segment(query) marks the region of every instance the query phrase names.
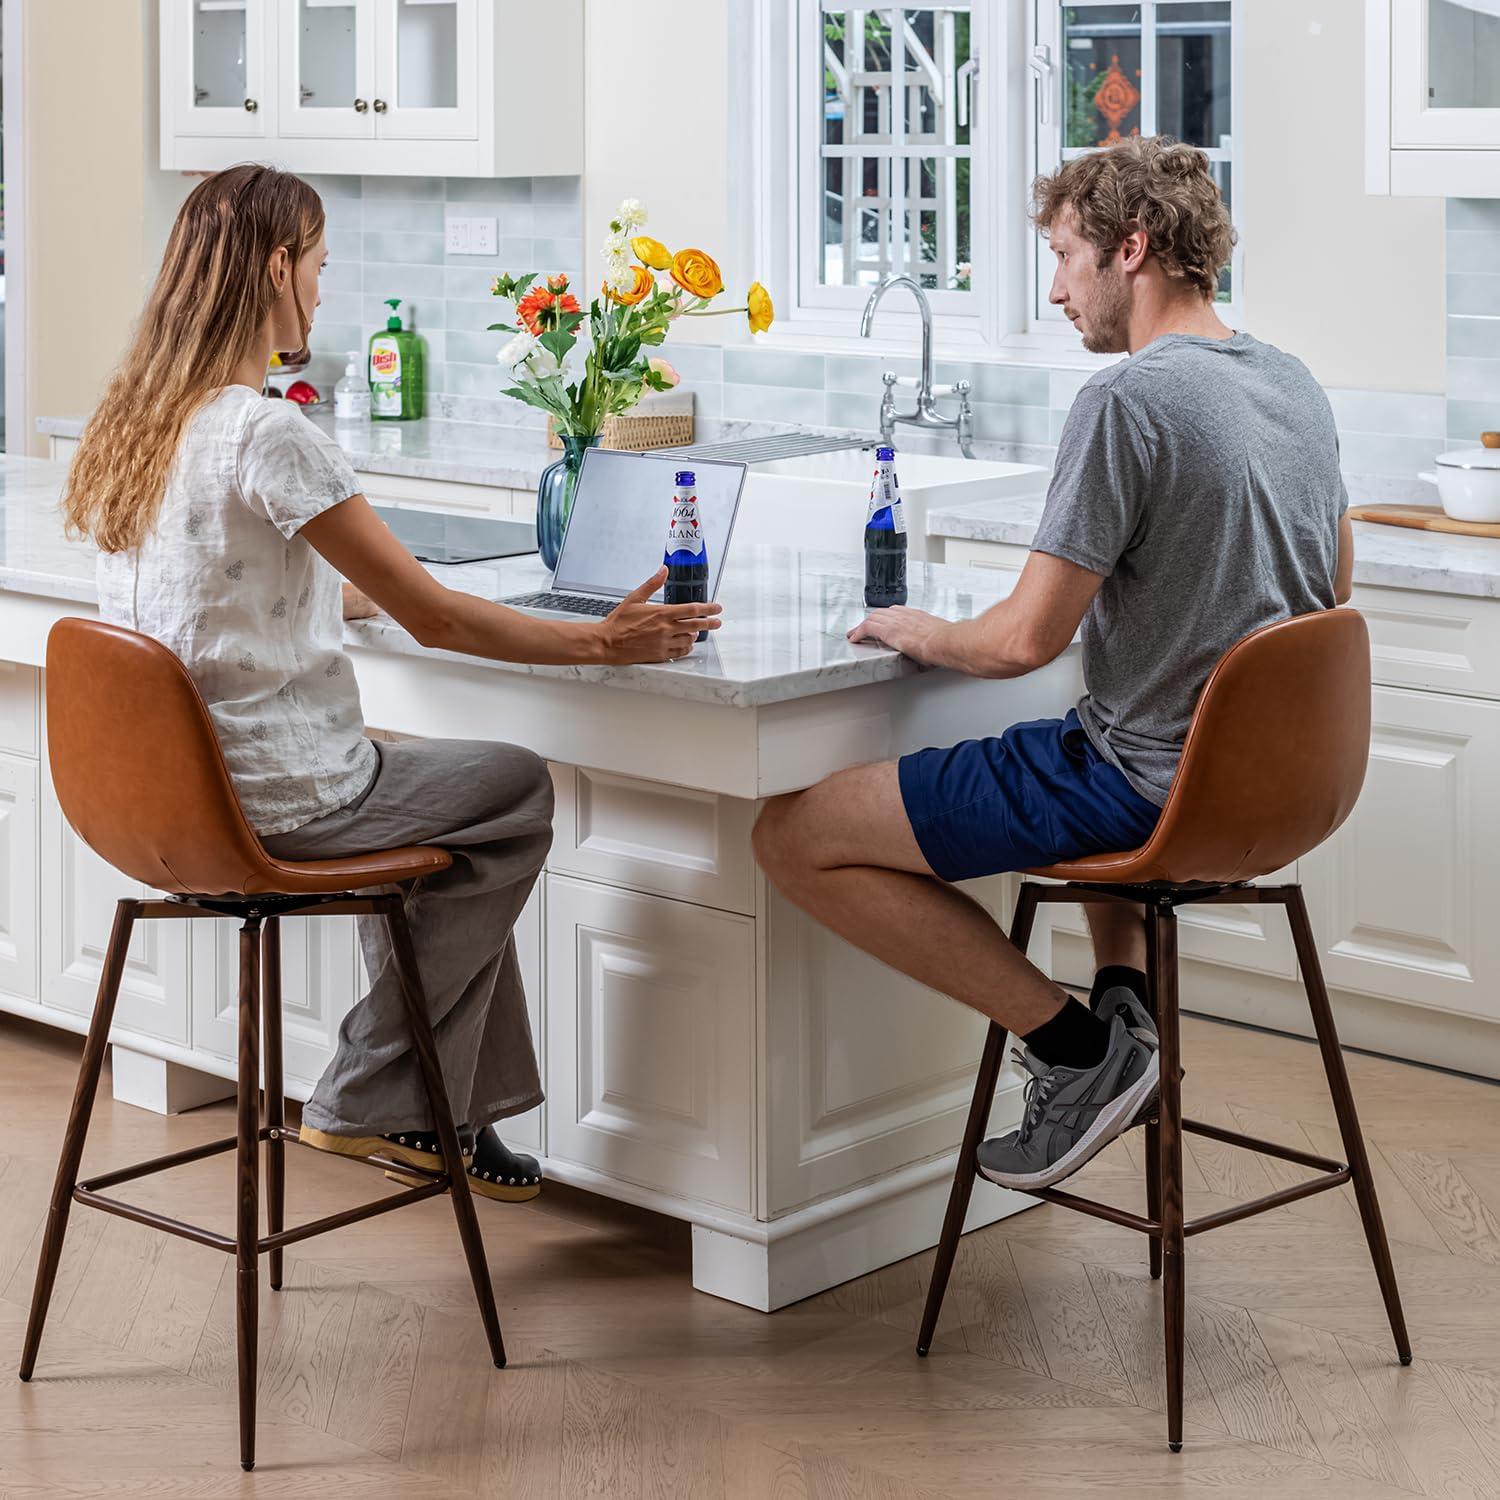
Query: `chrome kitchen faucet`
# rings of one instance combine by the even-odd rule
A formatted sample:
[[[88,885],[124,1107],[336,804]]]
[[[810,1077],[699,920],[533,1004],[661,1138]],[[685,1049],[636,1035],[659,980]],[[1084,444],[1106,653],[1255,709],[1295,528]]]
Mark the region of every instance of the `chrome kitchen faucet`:
[[[916,299],[921,317],[921,374],[917,382],[917,405],[911,412],[897,412],[893,390],[902,381],[893,370],[882,372],[885,388],[880,410],[880,432],[882,443],[893,444],[895,426],[899,423],[927,429],[953,430],[963,457],[972,459],[972,413],[969,397],[971,382],[962,379],[950,385],[933,386],[932,317],[930,305],[920,284],[908,274],[886,276],[873,290],[863,311],[860,329],[861,337],[870,338],[876,309],[886,292],[896,287],[907,287]],[[959,396],[959,410],[955,418],[944,418],[936,411],[936,399],[951,395]]]

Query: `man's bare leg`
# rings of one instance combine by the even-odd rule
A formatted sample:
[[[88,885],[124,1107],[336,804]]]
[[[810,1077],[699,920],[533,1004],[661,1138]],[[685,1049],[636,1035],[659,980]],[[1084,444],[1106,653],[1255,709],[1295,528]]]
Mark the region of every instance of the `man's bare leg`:
[[[1144,907],[1137,903],[1103,902],[1087,904],[1084,908],[1094,950],[1096,970],[1111,966],[1122,966],[1145,972],[1147,963]]]
[[[907,820],[895,763],[879,763],[840,772],[811,789],[771,799],[753,832],[756,857],[774,884],[790,900],[849,942],[916,980],[973,1007],[1019,1035],[1033,1031],[1058,1014],[1069,997],[1018,952],[985,908],[932,873]]]

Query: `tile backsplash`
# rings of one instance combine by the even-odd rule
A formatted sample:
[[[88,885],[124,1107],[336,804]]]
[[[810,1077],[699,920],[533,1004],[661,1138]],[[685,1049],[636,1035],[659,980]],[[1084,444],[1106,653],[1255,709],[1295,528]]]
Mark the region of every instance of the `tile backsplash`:
[[[580,183],[577,178],[481,179],[324,177],[311,179],[326,203],[329,253],[314,341],[317,353],[310,375],[329,398],[349,349],[363,350],[371,333],[385,324],[385,297],[401,296],[403,317],[428,340],[428,415],[449,420],[533,426],[541,415],[499,395],[503,380],[494,358],[502,336],[484,331],[500,312],[488,289],[500,271],[565,271],[580,282],[584,261]],[[1345,467],[1363,498],[1431,499],[1415,477],[1448,442],[1475,441],[1481,428],[1500,427],[1500,202],[1453,200],[1448,207],[1448,390],[1445,396],[1330,389]],[[718,436],[721,421],[875,431],[884,369],[915,375],[917,357],[677,343],[665,351],[694,393],[702,438]],[[1078,369],[939,361],[937,381],[971,380],[978,454],[1050,463],[1072,399],[1089,373]],[[494,255],[448,255],[444,245],[448,211],[497,219]],[[900,430],[904,446],[951,452],[951,437]]]

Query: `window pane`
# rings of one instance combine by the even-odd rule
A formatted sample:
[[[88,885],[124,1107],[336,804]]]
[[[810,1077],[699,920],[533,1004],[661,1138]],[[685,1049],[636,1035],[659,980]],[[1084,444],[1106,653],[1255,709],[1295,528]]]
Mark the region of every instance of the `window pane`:
[[[1210,163],[1210,169],[1226,206],[1233,217],[1232,184],[1232,165],[1226,161],[1215,161]],[[1231,266],[1225,266],[1220,273],[1220,282],[1216,300],[1223,302],[1231,300],[1233,293]]]
[[[1500,17],[1486,0],[1430,0],[1428,15],[1428,103],[1431,108],[1500,108]]]
[[[1162,4],[1157,10],[1157,120],[1159,131],[1202,147],[1228,148],[1231,130],[1231,76],[1230,5],[1227,0],[1210,3]]]
[[[1111,145],[1128,135],[1139,134],[1141,126],[1141,5],[1063,6],[1063,44],[1065,59],[1065,146],[1072,149]]]
[[[931,289],[970,289],[970,14],[939,5],[876,10],[836,7],[822,12],[822,128],[820,276],[824,285],[872,285],[887,273],[907,272]],[[833,155],[828,148],[866,147],[859,155]],[[945,154],[907,156],[912,146]]]
[[[195,106],[241,108],[247,93],[246,58],[246,12],[202,11],[195,6],[193,20],[193,77]]]

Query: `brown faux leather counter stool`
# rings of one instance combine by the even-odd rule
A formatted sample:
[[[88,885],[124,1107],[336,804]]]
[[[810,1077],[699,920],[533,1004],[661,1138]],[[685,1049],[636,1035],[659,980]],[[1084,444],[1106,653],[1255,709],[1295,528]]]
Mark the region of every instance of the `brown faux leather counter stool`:
[[[494,1363],[503,1368],[505,1355],[485,1254],[440,1068],[400,894],[359,892],[444,869],[451,859],[441,848],[410,847],[333,860],[284,862],[270,858],[246,820],[232,786],[208,712],[182,664],[169,650],[145,636],[97,622],[65,618],[51,630],[47,652],[47,726],[51,770],[61,806],[71,826],[96,853],[122,872],[170,896],[118,902],[52,1195],[20,1368],[21,1380],[31,1379],[73,1200],[235,1255],[241,1464],[254,1466],[258,1255],[269,1255],[271,1286],[280,1289],[284,1246],[449,1191]],[[401,1173],[427,1179],[417,1187],[290,1229],[283,1228],[283,1142],[299,1138],[283,1121],[279,923],[282,916],[379,913],[386,922],[445,1166],[433,1173],[400,1161]],[[78,1173],[133,924],[140,919],[235,918],[240,926],[237,1134],[78,1182]],[[232,1238],[105,1196],[106,1188],[232,1149],[237,1154],[236,1233]],[[266,1235],[259,1235],[260,1142],[266,1142]],[[261,1095],[258,1062],[264,1024],[265,1088]]]
[[[1344,607],[1274,623],[1243,639],[1223,657],[1201,692],[1168,801],[1147,845],[1128,853],[1099,855],[1028,872],[1066,885],[1023,882],[1010,935],[1024,953],[1039,903],[1130,901],[1146,906],[1149,980],[1160,1041],[1160,1090],[1156,1118],[1147,1122],[1147,1215],[1141,1216],[1059,1190],[1038,1190],[1032,1195],[1148,1234],[1151,1273],[1164,1279],[1168,1440],[1174,1453],[1182,1447],[1185,1241],[1201,1233],[1351,1181],[1401,1364],[1412,1357],[1370,1168],[1300,885],[1247,886],[1307,854],[1336,830],[1352,810],[1364,780],[1370,729],[1370,658],[1367,628],[1360,614]],[[1342,1163],[1181,1117],[1176,907],[1214,902],[1286,907],[1347,1161]],[[1320,1175],[1244,1204],[1184,1221],[1181,1136],[1185,1130],[1313,1168]],[[931,1345],[976,1174],[976,1159],[998,1078],[1007,1031],[993,1022],[988,1030],[916,1349],[925,1356]]]

